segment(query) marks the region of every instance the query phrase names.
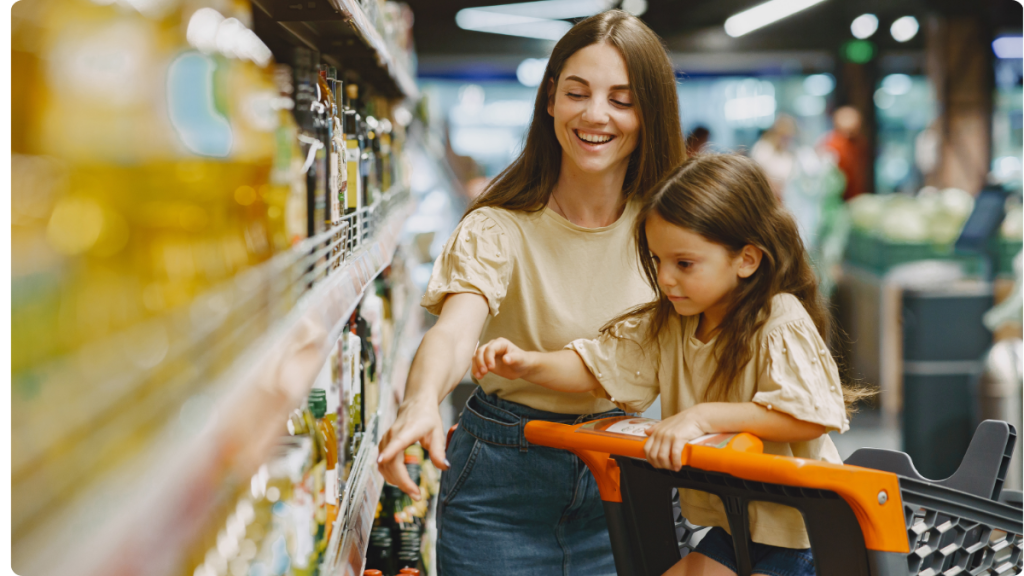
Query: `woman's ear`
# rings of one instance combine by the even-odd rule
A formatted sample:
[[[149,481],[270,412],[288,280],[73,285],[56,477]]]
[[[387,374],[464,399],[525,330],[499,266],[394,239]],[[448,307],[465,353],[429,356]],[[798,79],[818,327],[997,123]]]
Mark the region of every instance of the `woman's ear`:
[[[553,117],[553,111],[555,98],[556,88],[555,78],[549,78],[548,86],[548,90],[547,111],[549,115]]]
[[[742,278],[748,278],[755,273],[759,266],[763,256],[763,251],[759,248],[753,245],[748,244],[743,247],[739,255],[739,266],[737,270],[738,276]]]

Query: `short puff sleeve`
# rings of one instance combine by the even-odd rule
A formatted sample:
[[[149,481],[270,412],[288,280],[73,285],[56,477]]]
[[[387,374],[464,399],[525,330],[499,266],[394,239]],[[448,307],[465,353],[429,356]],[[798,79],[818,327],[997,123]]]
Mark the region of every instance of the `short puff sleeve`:
[[[649,315],[621,320],[595,339],[578,339],[568,344],[565,348],[574,350],[581,358],[590,372],[597,378],[602,388],[592,392],[595,396],[610,400],[626,412],[643,412],[652,404],[659,394],[658,368],[658,346],[644,345],[649,324]]]
[[[752,401],[771,410],[778,410],[803,421],[822,425],[829,431],[844,432],[849,429],[842,388],[836,364],[813,323],[808,320],[788,323],[771,330],[762,344],[767,353],[767,365],[758,381],[757,390]]]
[[[509,239],[503,230],[493,219],[477,210],[467,215],[452,234],[434,265],[431,277],[420,304],[431,313],[439,316],[448,293],[475,293],[486,298],[491,316],[497,315],[511,278],[513,261]]]

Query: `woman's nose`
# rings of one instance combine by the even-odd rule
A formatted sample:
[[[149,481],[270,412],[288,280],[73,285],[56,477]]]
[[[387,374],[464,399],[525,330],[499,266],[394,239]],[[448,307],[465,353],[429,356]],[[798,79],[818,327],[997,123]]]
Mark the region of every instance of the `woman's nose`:
[[[595,124],[604,124],[608,122],[609,116],[606,102],[602,98],[591,97],[588,101],[583,113],[583,120]]]

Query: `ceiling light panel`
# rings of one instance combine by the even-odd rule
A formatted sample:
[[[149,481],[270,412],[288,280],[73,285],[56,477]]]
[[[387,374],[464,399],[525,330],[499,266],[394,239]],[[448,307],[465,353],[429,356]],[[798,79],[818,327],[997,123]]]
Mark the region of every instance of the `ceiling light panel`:
[[[770,0],[770,1],[739,13],[727,19],[725,23],[725,32],[732,37],[738,37],[763,27],[820,3],[825,0]]]

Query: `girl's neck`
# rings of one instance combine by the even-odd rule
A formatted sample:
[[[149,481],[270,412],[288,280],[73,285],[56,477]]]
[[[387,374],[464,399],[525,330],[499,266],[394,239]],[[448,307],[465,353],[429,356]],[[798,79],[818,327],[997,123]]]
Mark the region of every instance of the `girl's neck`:
[[[702,343],[707,344],[717,333],[725,314],[725,310],[720,310],[716,307],[711,307],[700,314],[697,328],[694,335]]]
[[[623,194],[623,186],[628,160],[613,168],[600,173],[590,173],[582,171],[571,160],[563,155],[559,177],[548,200],[548,207],[574,224],[588,228],[598,228],[608,226],[617,221],[624,209]]]

